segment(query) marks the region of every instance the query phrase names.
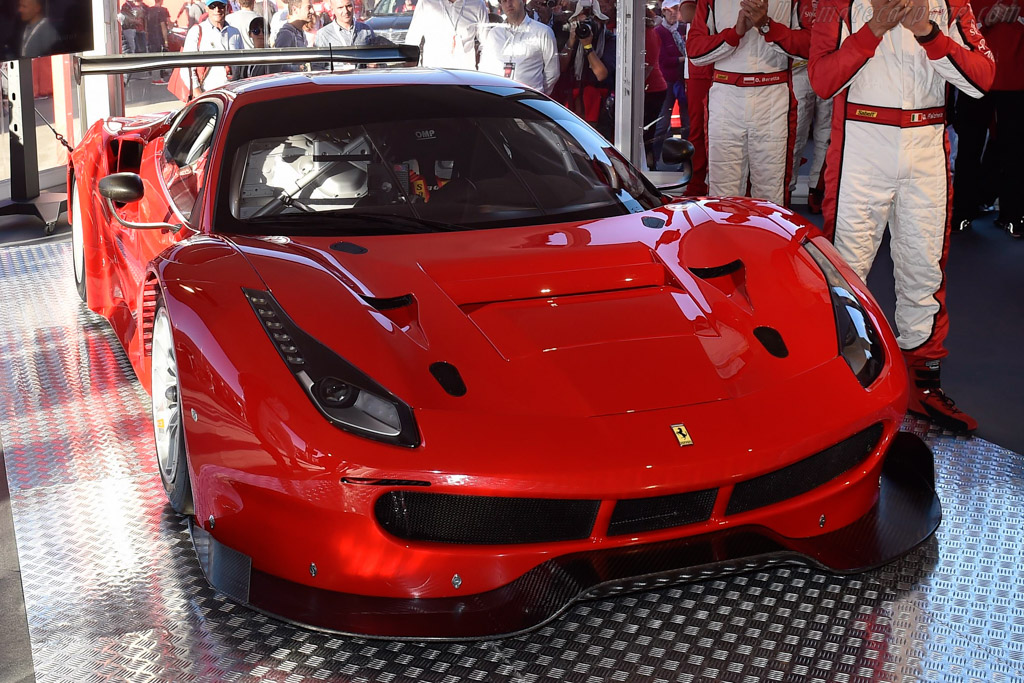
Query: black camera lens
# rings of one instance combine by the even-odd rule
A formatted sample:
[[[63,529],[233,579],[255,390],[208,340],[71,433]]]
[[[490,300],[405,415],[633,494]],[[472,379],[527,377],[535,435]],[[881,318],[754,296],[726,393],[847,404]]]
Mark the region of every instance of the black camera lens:
[[[589,37],[593,35],[593,30],[589,23],[584,22],[580,22],[576,27],[575,32],[578,39],[581,39]]]

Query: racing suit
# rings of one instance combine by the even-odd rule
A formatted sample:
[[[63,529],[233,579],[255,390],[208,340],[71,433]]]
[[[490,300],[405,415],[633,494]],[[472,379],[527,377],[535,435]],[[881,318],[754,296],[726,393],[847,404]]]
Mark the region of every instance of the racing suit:
[[[809,1],[787,0],[768,0],[768,33],[761,33],[755,26],[739,37],[734,27],[741,8],[740,0],[699,0],[694,20],[688,35],[689,59],[697,66],[714,65],[713,81],[708,97],[707,123],[709,192],[713,195],[738,196],[746,194],[748,176],[752,195],[785,205],[789,199],[789,178],[792,167],[793,142],[797,111],[790,84],[790,57],[807,57],[811,33],[800,28],[801,14],[812,12]]]
[[[813,193],[818,184],[821,170],[823,166],[829,145],[832,113],[832,100],[819,98],[812,88],[806,66],[806,60],[794,60],[792,76],[793,90],[798,109],[795,137],[793,170],[789,186],[791,192],[795,189],[798,171],[801,164],[801,156],[811,133],[813,130],[814,153],[809,172],[809,192]]]
[[[878,39],[867,24],[873,13],[869,0],[818,0],[808,73],[817,95],[834,99],[831,141],[826,163],[826,192],[823,207],[826,234],[833,237],[837,250],[862,279],[866,279],[886,226],[890,227],[897,304],[895,314],[899,343],[910,366],[947,356],[943,343],[948,329],[944,278],[952,202],[948,158],[949,149],[944,127],[947,82],[975,99],[991,86],[995,71],[994,60],[977,28],[967,0],[928,0],[930,18],[934,23],[932,39],[919,39],[900,24]]]

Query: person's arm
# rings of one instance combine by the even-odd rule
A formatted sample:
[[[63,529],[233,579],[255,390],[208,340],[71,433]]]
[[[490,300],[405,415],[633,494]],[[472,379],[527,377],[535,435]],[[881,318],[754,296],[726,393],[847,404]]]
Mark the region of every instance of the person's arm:
[[[741,10],[735,26],[731,26],[722,31],[717,30],[718,21],[715,15],[714,0],[698,0],[695,16],[687,37],[689,59],[697,66],[710,65],[734,52],[744,34],[749,27],[743,20],[744,16]]]
[[[545,82],[544,93],[550,95],[553,91],[554,87],[560,76],[559,58],[555,38],[551,28],[543,24],[539,24],[543,30],[544,37],[542,40],[542,53],[544,61],[544,74]]]
[[[670,34],[661,41],[658,57],[659,67],[666,81],[674,82],[677,80],[678,66],[681,57],[678,52],[675,42],[668,29],[663,27],[655,30],[659,37],[664,35],[665,32]]]
[[[931,67],[945,80],[967,95],[976,98],[981,98],[991,87],[995,74],[995,63],[994,58],[977,27],[970,5],[964,0],[950,0],[951,20],[947,28],[949,34],[944,33],[937,24],[929,19],[927,4],[921,0],[913,0],[912,7],[916,11],[908,14],[902,23],[906,29],[912,31],[928,56]]]
[[[872,0],[873,15],[870,21],[840,43],[842,32],[850,29],[850,3],[846,0],[819,0],[812,31],[808,73],[813,90],[820,98],[829,99],[847,87],[874,54],[884,34],[897,25],[902,17],[903,0]]]
[[[424,37],[424,27],[427,22],[428,18],[425,0],[420,0],[414,9],[412,18],[405,39],[403,43],[420,47]],[[422,56],[420,61],[422,64]]]
[[[767,33],[758,32],[771,47],[787,56],[794,58],[805,58],[809,56],[811,33],[810,29],[813,22],[812,0],[796,0],[793,4],[789,26],[776,21],[767,16],[767,2],[758,2],[758,0],[743,0],[742,5],[747,11],[754,28],[758,29],[766,23],[768,27]]]

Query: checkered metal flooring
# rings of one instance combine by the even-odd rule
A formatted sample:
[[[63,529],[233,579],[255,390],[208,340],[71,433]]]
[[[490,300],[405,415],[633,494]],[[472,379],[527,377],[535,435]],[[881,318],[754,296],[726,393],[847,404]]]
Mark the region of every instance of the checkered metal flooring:
[[[858,577],[842,578],[803,568],[786,567],[580,603],[552,624],[530,634],[502,641],[452,644],[371,641],[313,632],[279,622],[226,601],[207,586],[192,550],[185,522],[167,509],[155,465],[146,397],[107,324],[81,307],[72,285],[69,241],[0,248],[0,432],[9,480],[34,663],[38,681],[358,681],[385,683],[411,681],[641,681],[648,682],[759,681],[1024,681],[1024,458],[992,444],[937,433],[922,421],[908,421],[904,427],[925,437],[935,452],[944,519],[936,537],[895,564]]]

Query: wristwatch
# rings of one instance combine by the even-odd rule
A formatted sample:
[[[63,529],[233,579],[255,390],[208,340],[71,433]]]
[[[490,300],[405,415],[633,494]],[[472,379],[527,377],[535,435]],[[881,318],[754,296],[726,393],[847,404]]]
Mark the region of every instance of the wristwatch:
[[[770,20],[766,20],[762,25],[758,27],[759,32],[763,35],[767,35],[770,30]]]

